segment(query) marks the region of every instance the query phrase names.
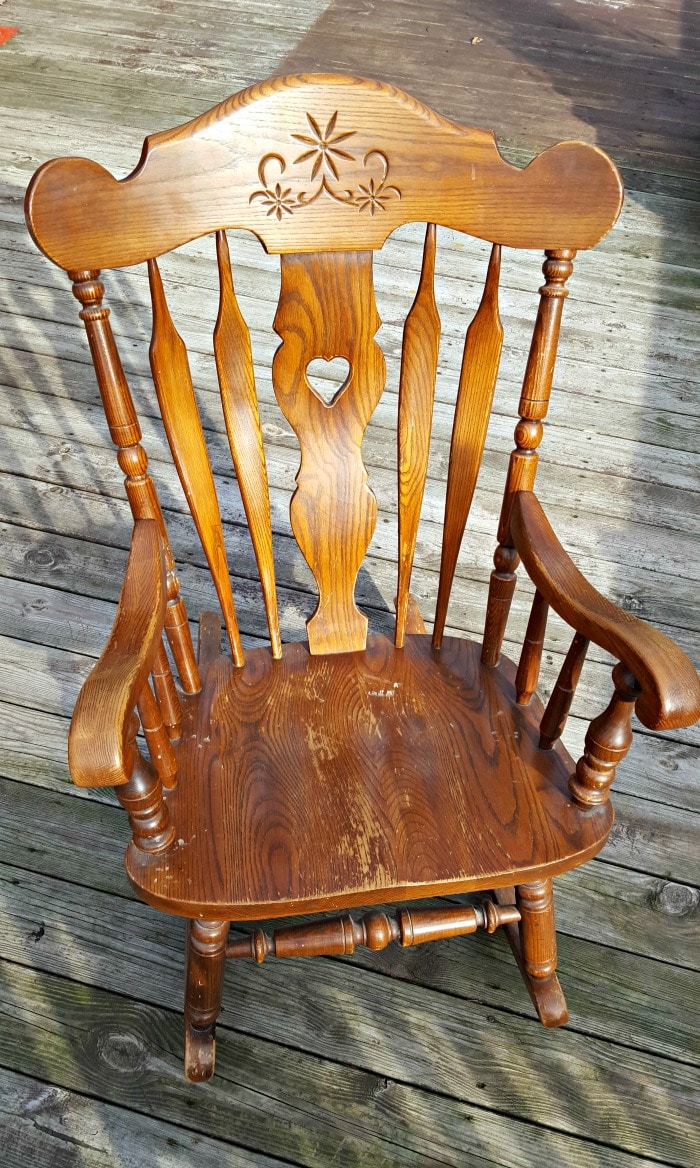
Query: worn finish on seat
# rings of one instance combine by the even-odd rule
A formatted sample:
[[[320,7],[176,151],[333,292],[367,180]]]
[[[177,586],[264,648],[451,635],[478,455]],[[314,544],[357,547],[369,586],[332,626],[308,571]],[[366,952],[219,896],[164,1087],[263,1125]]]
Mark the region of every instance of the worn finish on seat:
[[[700,712],[700,684],[691,663],[668,639],[606,601],[579,573],[555,538],[533,489],[563,310],[577,249],[595,245],[619,214],[623,190],[615,166],[599,149],[563,142],[520,170],[503,161],[490,134],[452,124],[392,87],[348,77],[282,77],[253,87],[186,125],[147,139],[137,171],[120,183],[94,161],[58,158],[39,169],[26,195],[27,222],[37,243],[72,279],[136,525],[114,631],[76,706],[69,743],[71,775],[80,786],[115,786],[133,829],[125,863],[132,882],[147,903],[189,918],[185,1002],[185,1072],[193,1080],[211,1076],[225,958],[345,953],[505,927],[540,1019],[549,1027],[566,1022],[566,1006],[557,979],[552,877],[585,861],[602,847],[613,820],[609,789],[630,744],[632,711],[652,730],[690,725]],[[480,467],[503,342],[498,296],[503,246],[541,248],[546,256],[499,520],[482,645],[444,635],[455,568]],[[221,514],[186,347],[173,318],[157,260],[163,253],[212,231],[221,289],[213,346],[227,435],[260,575],[271,648],[243,650]],[[281,292],[273,327],[281,340],[271,367],[275,396],[300,443],[300,464],[290,510],[291,526],[319,589],[305,644],[281,645],[269,496],[250,337],[235,296],[227,228],[247,228],[281,261]],[[397,421],[398,555],[395,641],[370,633],[355,600],[355,581],[377,523],[378,505],[362,457],[363,436],[386,384],[371,256],[399,224],[427,220],[421,277],[404,326]],[[222,653],[219,615],[203,614],[196,656],[174,558],[111,325],[99,269],[146,263],[152,302],[151,370],[167,438],[216,588],[231,653]],[[492,243],[480,304],[466,327],[448,470],[441,560],[432,636],[409,590],[429,454],[441,322],[433,288],[438,224],[470,233]],[[584,755],[575,765],[559,741],[591,640],[616,656],[611,702],[590,724]],[[480,905],[343,914],[228,941],[229,924],[485,889],[494,895]],[[572,627],[572,643],[544,711],[536,693],[550,606]],[[537,586],[518,667],[500,655],[520,561]],[[307,373],[314,359],[347,360],[349,376],[331,397],[317,391]],[[149,757],[137,745],[141,727]]]
[[[311,657],[306,644],[287,644],[278,663],[266,648],[249,651],[243,669],[235,669],[229,657],[218,657],[203,672],[203,693],[185,703],[178,786],[167,801],[171,822],[182,842],[166,854],[148,856],[133,846],[127,857],[127,872],[146,901],[167,911],[175,903],[191,916],[225,915],[239,920],[466,891],[512,884],[513,870],[522,876],[554,875],[597,852],[613,823],[609,802],[583,817],[571,801],[567,784],[575,766],[561,744],[548,753],[537,749],[541,703],[515,704],[515,667],[504,659],[495,670],[480,665],[480,644],[447,637],[439,653],[432,649],[429,636],[409,634],[401,651],[383,635],[370,636],[365,652]],[[201,865],[201,840],[206,839],[209,863]]]

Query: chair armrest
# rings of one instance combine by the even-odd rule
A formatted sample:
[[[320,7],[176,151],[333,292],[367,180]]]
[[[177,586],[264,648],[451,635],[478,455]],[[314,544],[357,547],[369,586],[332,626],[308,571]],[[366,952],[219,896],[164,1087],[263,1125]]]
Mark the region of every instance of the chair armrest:
[[[163,630],[167,595],[165,567],[158,528],[154,520],[136,519],[125,576],[115,621],[104,651],[81,689],[71,723],[68,746],[69,769],[73,780],[80,787],[120,786],[130,780],[133,767],[133,730],[130,726],[132,713],[154,663]]]
[[[517,492],[514,497],[511,522],[513,542],[532,581],[548,603],[570,626],[621,661],[635,677],[642,691],[636,702],[636,712],[642,723],[652,729],[670,729],[692,725],[700,715],[700,680],[690,660],[674,642],[650,625],[619,608],[599,593],[578,570],[558,541],[537,498],[532,492]]]

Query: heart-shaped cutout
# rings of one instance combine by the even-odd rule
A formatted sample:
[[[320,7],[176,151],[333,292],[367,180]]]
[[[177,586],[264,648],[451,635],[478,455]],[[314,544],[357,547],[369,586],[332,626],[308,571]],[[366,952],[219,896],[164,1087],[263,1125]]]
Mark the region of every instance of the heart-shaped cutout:
[[[350,366],[348,360],[342,357],[336,357],[330,360],[322,358],[316,358],[309,363],[306,369],[306,377],[313,392],[325,406],[332,406],[335,402],[347,384],[350,374]]]

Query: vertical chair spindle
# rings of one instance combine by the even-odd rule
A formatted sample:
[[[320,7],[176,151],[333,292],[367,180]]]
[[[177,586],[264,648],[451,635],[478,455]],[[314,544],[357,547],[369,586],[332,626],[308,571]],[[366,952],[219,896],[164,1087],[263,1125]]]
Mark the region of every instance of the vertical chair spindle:
[[[539,749],[550,749],[563,733],[568,717],[590,641],[580,633],[576,633],[568,651],[540,724]]]
[[[539,591],[535,591],[532,606],[515,681],[517,704],[528,704],[537,687],[549,608],[547,602]]]
[[[164,726],[158,704],[148,683],[146,683],[138,699],[137,708],[152,763],[164,788],[171,789],[177,785],[176,777],[178,765],[169,737]]]
[[[67,271],[73,283],[73,294],[82,306],[80,316],[84,323],[111,438],[117,448],[118,463],[125,475],[126,493],[134,518],[152,518],[158,523],[166,565],[168,602],[166,607],[165,628],[183,688],[188,693],[199,692],[200,681],[184,603],[180,595],[178,578],[175,573],[174,560],[160,504],[152,477],[148,473],[148,457],[140,444],[142,436],[133,402],[109,321],[110,311],[103,303],[104,287],[99,279],[100,271]]]
[[[234,289],[228,244],[224,231],[218,231],[216,237],[217,258],[220,283],[220,304],[214,335],[214,350],[228,440],[249,527],[262,587],[273,657],[280,658],[282,653],[274,569],[269,491],[263,441],[257,400],[250,334],[239,308]]]
[[[540,300],[530,348],[519,406],[520,418],[515,429],[515,450],[511,453],[498,531],[498,544],[494,557],[494,570],[491,575],[482,652],[482,664],[494,667],[498,662],[516,581],[516,570],[520,562],[510,534],[510,515],[513,495],[520,490],[533,490],[538,460],[537,450],[543,435],[542,421],[546,416],[551,390],[564,300],[568,294],[566,282],[573,271],[574,250],[570,249],[547,250],[543,270],[546,282],[539,290]]]
[[[161,780],[156,771],[140,753],[136,744],[136,737],[138,730],[138,719],[135,712],[132,717],[129,732],[134,765],[131,778],[128,783],[115,787],[117,798],[127,812],[132,833],[133,846],[140,851],[151,853],[159,853],[169,849],[175,838],[175,830],[169,819],[168,810],[163,797]]]
[[[186,346],[174,326],[167,303],[157,262],[153,259],[148,261],[149,279],[153,311],[153,328],[149,352],[153,377],[164,426],[177,471],[208,562],[223,614],[235,664],[241,667],[244,658],[230,581],[220,511],[212,472],[194,391]]]
[[[482,299],[466,334],[452,432],[445,507],[440,574],[432,643],[435,649],[441,646],[457,559],[472,501],[484,448],[503,342],[503,329],[498,308],[498,288],[500,273],[501,247],[493,244]]]
[[[167,729],[169,737],[175,741],[181,737],[181,712],[180,703],[164,644],[161,640],[151,675],[159,708],[163,722]]]
[[[404,645],[408,617],[410,584],[419,520],[427,473],[440,334],[440,320],[435,300],[434,287],[436,226],[428,223],[425,237],[422,268],[417,293],[404,325],[399,393],[398,448],[399,536],[399,571],[396,604],[395,645],[400,648]]]

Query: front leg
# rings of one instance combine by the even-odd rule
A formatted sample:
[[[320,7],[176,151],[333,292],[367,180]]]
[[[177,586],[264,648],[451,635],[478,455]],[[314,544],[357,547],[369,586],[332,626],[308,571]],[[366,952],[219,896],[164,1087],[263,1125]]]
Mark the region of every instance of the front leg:
[[[221,1004],[229,922],[191,920],[187,927],[187,958],[185,1000],[185,1077],[195,1082],[208,1080],[213,1073],[215,1062],[215,1023],[221,1009]]]

